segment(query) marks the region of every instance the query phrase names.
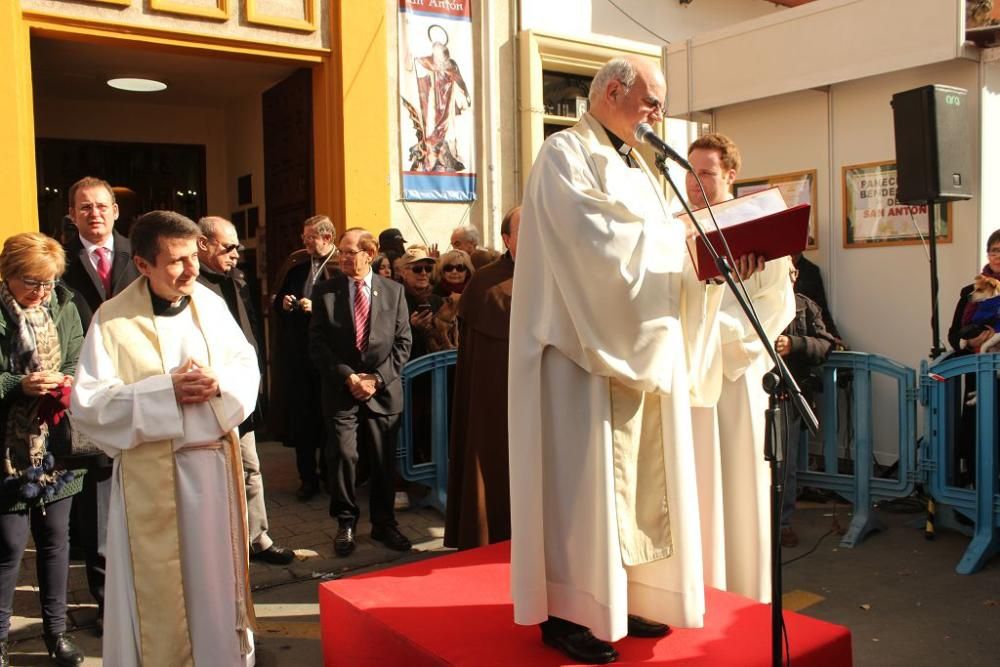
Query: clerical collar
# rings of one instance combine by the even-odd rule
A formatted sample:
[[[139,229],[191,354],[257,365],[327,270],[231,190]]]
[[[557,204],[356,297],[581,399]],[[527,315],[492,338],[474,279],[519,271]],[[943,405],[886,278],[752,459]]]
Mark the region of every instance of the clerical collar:
[[[160,316],[169,317],[177,315],[184,311],[190,302],[191,296],[183,296],[175,302],[171,302],[158,296],[150,290],[153,311],[155,316]]]
[[[634,159],[631,154],[633,147],[629,145],[622,139],[605,126],[601,125],[605,130],[613,146],[629,167],[634,166],[633,161]]]

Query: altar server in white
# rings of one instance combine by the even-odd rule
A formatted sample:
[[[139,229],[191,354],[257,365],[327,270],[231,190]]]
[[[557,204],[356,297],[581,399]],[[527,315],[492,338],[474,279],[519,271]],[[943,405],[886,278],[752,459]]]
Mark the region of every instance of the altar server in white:
[[[130,235],[134,262],[143,276],[100,307],[90,327],[80,357],[72,403],[73,423],[114,459],[107,551],[108,562],[103,649],[104,663],[124,667],[151,665],[228,667],[253,664],[252,603],[249,590],[246,512],[239,442],[234,429],[253,411],[260,377],[255,354],[221,298],[196,282],[198,226],[178,213],[154,211],[137,220]]]
[[[701,517],[705,578],[707,585],[740,594],[765,603],[770,601],[769,468],[764,458],[764,414],[769,399],[762,387],[763,375],[774,365],[732,294],[726,292],[720,314],[719,354],[709,355],[715,362],[706,372],[714,376],[707,386],[719,388],[718,394],[704,396],[708,407],[693,407],[692,415]],[[725,135],[714,133],[702,136],[689,146],[688,157],[704,188],[704,195],[691,174],[687,176],[686,189],[691,208],[703,208],[707,202],[714,205],[733,198],[732,187],[742,162],[738,147]],[[769,340],[774,341],[795,317],[795,300],[789,273],[793,266],[789,257],[769,261],[744,283]]]
[[[696,278],[685,247],[685,226],[670,215],[659,183],[635,149],[634,128],[639,123],[661,121],[666,82],[653,62],[636,57],[611,60],[594,78],[590,92],[590,111],[574,126],[547,139],[532,167],[524,199],[512,300],[509,378],[509,429],[512,526],[512,590],[517,624],[541,624],[543,641],[581,663],[608,663],[618,658],[610,643],[628,634],[655,638],[669,632],[667,625],[701,627],[704,611],[701,545],[690,422],[690,403],[719,390],[704,385],[699,370],[709,365],[703,354],[719,347],[712,337],[722,287],[707,286]]]

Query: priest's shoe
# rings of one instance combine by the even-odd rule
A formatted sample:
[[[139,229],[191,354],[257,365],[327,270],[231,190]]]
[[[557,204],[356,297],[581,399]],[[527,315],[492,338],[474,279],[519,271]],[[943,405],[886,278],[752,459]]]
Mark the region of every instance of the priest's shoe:
[[[337,556],[348,556],[355,550],[356,544],[354,527],[350,525],[341,524],[334,540],[334,549]]]
[[[641,617],[629,614],[627,620],[628,635],[632,637],[647,638],[657,638],[665,636],[671,632],[671,628],[668,625],[648,620]]]
[[[587,664],[608,664],[616,661],[619,653],[608,643],[598,639],[588,629],[584,629],[568,633],[542,633],[542,642],[560,651],[576,662]]]
[[[74,667],[80,664],[84,661],[84,654],[75,644],[66,633],[58,633],[53,635],[45,635],[44,640],[49,656],[61,667]]]
[[[267,548],[256,552],[252,552],[251,557],[252,560],[258,560],[269,564],[278,565],[289,565],[295,558],[295,554],[293,550],[273,544]]]
[[[409,551],[412,547],[410,540],[400,532],[397,526],[392,525],[373,527],[371,535],[372,539],[380,542],[387,547],[393,550],[400,551]]]

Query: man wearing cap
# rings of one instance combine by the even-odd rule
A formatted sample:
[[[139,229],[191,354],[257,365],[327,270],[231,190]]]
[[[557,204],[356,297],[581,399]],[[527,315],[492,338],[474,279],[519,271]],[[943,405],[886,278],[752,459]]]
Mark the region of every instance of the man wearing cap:
[[[341,273],[316,287],[314,294],[314,311],[309,330],[309,352],[322,377],[322,408],[328,431],[327,454],[331,494],[330,515],[339,522],[333,548],[338,556],[347,556],[355,550],[357,524],[361,513],[355,495],[359,440],[369,447],[370,475],[370,516],[373,539],[394,550],[407,551],[412,547],[409,541],[399,530],[395,519],[393,479],[396,465],[396,440],[403,403],[400,373],[409,356],[411,341],[406,305],[401,285],[372,272],[371,263],[378,251],[378,244],[370,232],[360,228],[346,230],[339,243]]]
[[[431,277],[436,261],[425,246],[416,244],[410,246],[396,262],[395,267],[405,289],[405,296],[413,338],[410,359],[416,359],[438,349],[434,342],[436,330],[433,325],[434,316],[444,304],[441,296],[432,293]]]
[[[389,228],[380,233],[378,239],[380,251],[389,258],[390,263],[394,265],[397,259],[405,253],[405,241],[399,229],[395,228]]]

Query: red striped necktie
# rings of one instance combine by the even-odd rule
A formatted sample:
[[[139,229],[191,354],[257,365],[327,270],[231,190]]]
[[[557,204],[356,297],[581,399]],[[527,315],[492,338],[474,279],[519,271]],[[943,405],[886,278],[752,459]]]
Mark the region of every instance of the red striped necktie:
[[[361,353],[365,351],[367,347],[367,332],[369,320],[370,308],[369,300],[365,290],[365,281],[362,279],[355,279],[355,286],[354,311],[356,347]]]
[[[97,247],[95,251],[98,257],[97,268],[98,275],[103,285],[105,293],[105,299],[111,298],[111,271],[110,250],[105,247]]]

